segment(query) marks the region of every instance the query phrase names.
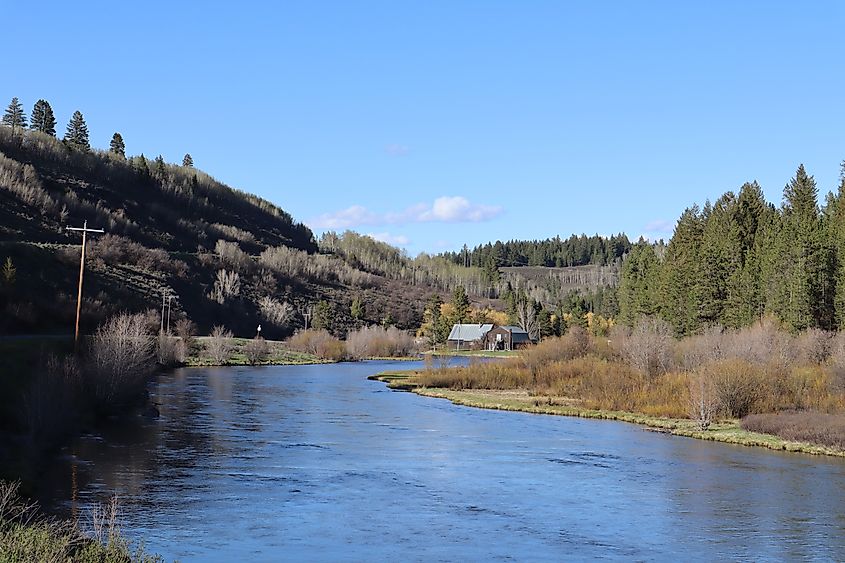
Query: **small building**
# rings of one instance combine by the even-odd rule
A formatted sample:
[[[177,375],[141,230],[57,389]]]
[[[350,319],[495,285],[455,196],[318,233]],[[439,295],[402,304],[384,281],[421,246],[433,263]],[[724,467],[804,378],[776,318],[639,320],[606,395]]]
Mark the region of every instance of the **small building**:
[[[447,344],[450,349],[459,350],[477,350],[484,349],[486,342],[485,337],[494,326],[493,324],[454,324],[448,337]]]
[[[533,343],[533,341],[527,331],[518,326],[510,325],[506,326],[497,326],[486,333],[485,340],[485,349],[490,350],[514,350],[525,347]]]

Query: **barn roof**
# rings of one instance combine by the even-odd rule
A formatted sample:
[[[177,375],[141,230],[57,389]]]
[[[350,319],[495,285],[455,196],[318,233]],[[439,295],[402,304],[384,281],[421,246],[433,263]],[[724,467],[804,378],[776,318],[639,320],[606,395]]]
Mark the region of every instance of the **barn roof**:
[[[483,339],[486,334],[493,328],[494,324],[454,324],[447,340],[475,341]]]

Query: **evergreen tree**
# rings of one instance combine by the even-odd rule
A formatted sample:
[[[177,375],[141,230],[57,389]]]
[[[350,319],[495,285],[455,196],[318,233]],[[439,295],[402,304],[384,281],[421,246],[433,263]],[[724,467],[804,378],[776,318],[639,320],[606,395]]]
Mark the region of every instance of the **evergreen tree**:
[[[452,299],[452,305],[454,306],[455,314],[454,323],[462,323],[466,320],[470,307],[470,302],[465,290],[464,287],[459,285],[454,289]]]
[[[761,254],[764,249],[762,233],[771,220],[771,211],[766,203],[760,186],[756,182],[744,184],[740,190],[732,215],[732,223],[738,246],[738,268],[729,275],[726,285],[727,295],[722,324],[728,327],[735,328],[750,325],[763,315],[763,300],[761,278]]]
[[[703,232],[703,215],[697,206],[690,207],[681,215],[672,238],[667,248],[663,269],[663,289],[661,299],[661,314],[673,327],[677,336],[692,334],[701,329],[702,321],[701,308],[702,286],[701,248]],[[709,213],[709,203],[704,213]]]
[[[56,121],[51,107],[47,100],[39,99],[34,105],[31,115],[30,126],[32,130],[38,131],[54,137],[56,136],[56,129],[55,131]]]
[[[110,147],[108,151],[119,156],[125,159],[125,143],[122,136],[119,132],[115,132],[110,142]]]
[[[182,164],[183,167],[188,167],[192,168],[194,164],[191,155],[188,153],[186,153],[183,159]]]
[[[832,275],[830,279],[832,287],[830,289],[833,294],[834,326],[840,330],[845,330],[845,162],[843,162],[839,187],[837,193],[833,195],[827,207],[827,235],[830,252],[829,267]]]
[[[331,326],[332,318],[331,305],[326,301],[321,299],[314,308],[311,326],[314,330],[330,330]]]
[[[2,124],[11,127],[13,130],[26,128],[27,122],[23,107],[17,97],[13,97],[2,118]]]
[[[641,238],[638,243],[634,245],[623,263],[617,295],[620,321],[631,326],[642,316],[651,316],[657,314],[660,309],[660,284],[662,265],[655,251],[655,246]]]
[[[359,321],[363,319],[364,313],[364,306],[360,298],[356,297],[352,301],[350,307],[350,315],[355,321]]]
[[[702,323],[709,325],[719,324],[724,325],[727,317],[733,314],[727,310],[730,292],[735,278],[741,273],[741,247],[739,229],[736,218],[737,197],[731,192],[726,192],[712,207],[704,219],[700,252],[699,293],[700,297],[699,310]]]
[[[157,176],[162,179],[167,177],[167,172],[165,162],[162,155],[158,155],[155,160],[155,171]]]
[[[784,188],[783,223],[776,249],[780,254],[781,277],[783,288],[780,293],[782,299],[776,311],[783,322],[794,330],[801,330],[813,326],[820,326],[822,301],[820,298],[824,284],[824,261],[820,237],[820,225],[816,184],[814,178],[806,173],[804,167],[800,164],[795,176]]]
[[[89,135],[87,125],[81,112],[77,110],[73,114],[71,119],[67,127],[66,133],[63,140],[69,146],[78,150],[86,151],[90,150]]]

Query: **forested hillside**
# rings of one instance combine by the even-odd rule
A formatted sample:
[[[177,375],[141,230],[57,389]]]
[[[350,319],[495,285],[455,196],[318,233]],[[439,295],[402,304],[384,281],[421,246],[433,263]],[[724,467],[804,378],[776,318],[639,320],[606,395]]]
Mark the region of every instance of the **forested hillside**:
[[[829,330],[845,328],[845,167],[837,191],[828,193],[820,206],[816,181],[801,165],[784,189],[780,207],[766,201],[759,185],[747,182],[737,193],[727,192],[714,203],[690,207],[680,216],[673,236],[665,248],[642,241],[636,244],[624,264],[619,289],[620,320],[630,324],[643,315],[659,315],[668,321],[678,335],[700,333],[706,326],[744,327],[767,315],[773,316],[793,331],[814,328]]]

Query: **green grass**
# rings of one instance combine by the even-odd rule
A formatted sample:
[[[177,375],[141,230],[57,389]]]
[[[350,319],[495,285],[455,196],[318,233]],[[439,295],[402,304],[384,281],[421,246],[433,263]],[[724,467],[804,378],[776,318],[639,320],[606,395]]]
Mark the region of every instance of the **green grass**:
[[[320,358],[311,354],[289,350],[280,341],[267,341],[269,352],[264,360],[254,365],[299,365],[333,363],[331,361]],[[230,366],[246,366],[251,365],[242,349],[251,339],[234,338],[232,352],[225,365]],[[208,367],[217,365],[213,360],[204,354],[201,349],[185,359],[185,365],[192,367]],[[201,344],[209,337],[197,337],[197,341]]]
[[[370,379],[386,382],[391,389],[410,391],[426,397],[446,399],[457,405],[490,409],[620,421],[644,426],[652,430],[673,435],[739,445],[768,448],[774,450],[819,455],[845,457],[845,450],[834,448],[812,443],[786,440],[774,435],[753,432],[742,429],[738,420],[725,420],[714,423],[707,431],[700,431],[693,420],[650,416],[640,413],[589,409],[579,406],[576,401],[559,397],[533,396],[515,391],[505,392],[486,390],[457,390],[421,387],[415,384],[414,377],[418,371],[389,371],[374,375]]]

